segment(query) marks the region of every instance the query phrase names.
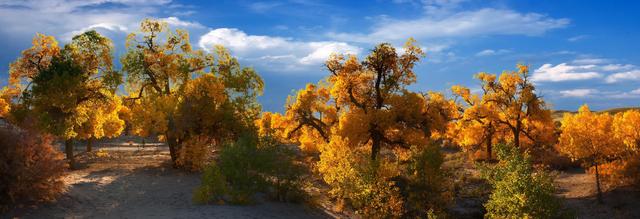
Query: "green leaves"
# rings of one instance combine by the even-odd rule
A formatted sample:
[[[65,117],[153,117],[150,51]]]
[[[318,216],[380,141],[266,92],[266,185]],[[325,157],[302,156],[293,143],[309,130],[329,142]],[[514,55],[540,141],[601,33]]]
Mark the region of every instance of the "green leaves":
[[[489,200],[485,205],[487,211],[486,218],[553,218],[559,216],[559,202],[553,194],[555,190],[552,177],[547,173],[543,171],[533,169],[529,155],[526,153],[522,154],[519,149],[509,145],[500,144],[495,146],[497,150],[497,156],[500,161],[494,166],[486,165],[480,166],[483,177],[488,180],[494,189]]]

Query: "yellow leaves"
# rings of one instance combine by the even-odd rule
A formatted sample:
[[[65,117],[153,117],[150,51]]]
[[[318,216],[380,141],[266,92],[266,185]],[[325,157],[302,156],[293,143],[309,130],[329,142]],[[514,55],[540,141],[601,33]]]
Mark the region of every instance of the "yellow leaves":
[[[613,118],[608,114],[596,114],[591,112],[587,105],[583,105],[577,114],[573,115],[569,114],[565,114],[562,121],[562,132],[560,136],[558,145],[560,152],[566,154],[573,159],[591,159],[600,160],[609,156],[613,156],[623,151],[621,142],[612,136],[612,126]]]
[[[474,76],[482,82],[485,83],[491,82],[494,82],[496,78],[496,75],[494,74],[490,74],[485,72],[481,72],[477,74]]]
[[[640,151],[640,111],[636,110],[630,110],[622,113],[616,114],[614,118],[612,127],[615,137],[623,141],[626,146],[628,150],[635,151]]]
[[[216,103],[220,104],[225,102],[227,98],[226,96],[224,84],[216,77],[210,74],[206,74],[187,83],[184,91],[184,95],[188,97],[192,97],[198,99],[203,98],[207,98]]]
[[[0,118],[2,118],[6,117],[6,115],[10,110],[10,105],[8,101],[3,98],[0,98]]]
[[[58,43],[53,36],[48,36],[43,34],[37,33],[32,42],[32,47],[26,50],[22,51],[22,56],[13,63],[10,64],[9,75],[9,83],[11,86],[18,87],[23,80],[31,80],[37,75],[39,70],[47,68],[51,63],[52,59],[60,54],[60,48],[58,47]]]
[[[482,144],[493,144],[503,141],[511,142],[518,146],[541,146],[554,144],[554,126],[550,111],[546,109],[544,101],[534,93],[534,86],[528,79],[528,67],[524,65],[517,65],[517,71],[505,71],[496,79],[496,75],[483,72],[476,74],[482,85],[482,96],[472,94],[468,88],[456,85],[451,88],[454,95],[461,98],[460,104],[464,107],[464,111],[459,115],[455,125],[449,127],[453,129],[448,131],[448,135],[455,142],[467,148],[476,148]]]
[[[99,139],[105,137],[111,138],[119,136],[124,129],[125,125],[124,119],[120,117],[122,109],[122,103],[119,97],[113,95],[108,101],[89,101],[79,105],[76,111],[78,125],[73,127],[73,132],[77,133],[77,138],[84,139],[94,138]]]

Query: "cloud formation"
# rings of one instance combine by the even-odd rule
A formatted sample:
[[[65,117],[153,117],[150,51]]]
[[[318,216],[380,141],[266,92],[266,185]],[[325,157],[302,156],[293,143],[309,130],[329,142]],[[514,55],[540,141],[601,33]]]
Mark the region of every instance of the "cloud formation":
[[[543,82],[547,81],[554,82],[566,81],[583,80],[598,78],[602,77],[602,74],[598,72],[595,65],[573,65],[565,63],[562,63],[555,66],[547,63],[535,70],[532,76],[532,80],[536,82]]]
[[[561,63],[555,66],[549,63],[543,65],[534,71],[532,79],[537,82],[556,82],[569,81],[586,80],[598,78],[604,78],[606,83],[614,83],[629,80],[640,80],[640,70],[637,66],[630,64],[625,64],[613,63],[607,59],[590,58],[588,59],[577,59],[569,63]]]
[[[183,8],[169,0],[88,0],[84,1],[68,0],[44,0],[4,1],[0,0],[0,24],[4,28],[0,28],[0,33],[20,39],[29,39],[37,32],[56,36],[62,41],[69,41],[73,35],[89,30],[96,30],[110,37],[132,31],[137,30],[140,21],[145,18],[154,17],[162,11],[179,10]],[[178,17],[159,18],[174,27],[187,28],[204,28],[204,26],[196,22],[181,21]]]
[[[432,38],[457,37],[467,37],[491,35],[517,35],[536,36],[541,35],[551,30],[565,27],[571,22],[567,19],[563,18],[558,19],[535,13],[522,13],[507,9],[485,8],[471,11],[451,12],[449,7],[438,7],[430,5],[426,8],[432,13],[425,13],[422,17],[415,19],[396,19],[385,17],[379,18],[369,33],[361,33],[329,32],[328,36],[337,40],[354,42],[373,43],[381,41],[397,42],[405,40],[410,37],[421,39]]]
[[[474,54],[477,56],[489,56],[505,54],[510,52],[512,51],[504,49],[496,50],[490,49],[486,49]]]
[[[358,47],[344,42],[330,41],[301,41],[288,38],[258,35],[250,35],[238,29],[232,28],[219,28],[210,31],[202,36],[199,41],[199,46],[208,51],[215,45],[222,45],[230,49],[232,53],[241,59],[250,61],[253,65],[268,66],[275,70],[289,71],[302,70],[310,68],[318,68],[333,53],[359,55],[363,49]]]
[[[562,97],[586,97],[599,93],[599,91],[595,89],[573,89],[569,90],[563,90],[559,92]]]

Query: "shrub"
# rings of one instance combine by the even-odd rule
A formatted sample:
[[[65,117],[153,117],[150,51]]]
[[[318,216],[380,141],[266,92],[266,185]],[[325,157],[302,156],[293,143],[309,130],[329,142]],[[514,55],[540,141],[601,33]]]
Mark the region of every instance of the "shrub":
[[[63,155],[54,149],[52,145],[53,138],[50,136],[42,136],[32,132],[22,131],[11,128],[0,128],[0,212],[7,209],[12,205],[19,203],[43,201],[49,201],[55,199],[57,195],[63,191],[64,185],[60,178],[64,171]]]
[[[219,167],[213,162],[204,169],[202,176],[202,184],[194,192],[193,198],[194,202],[200,204],[215,203],[219,203],[223,202],[223,196],[228,192],[228,188],[226,184],[226,180]]]
[[[445,185],[452,185],[452,183],[447,183],[448,179],[446,178],[442,169],[442,165],[444,162],[444,158],[438,146],[434,145],[430,145],[422,149],[416,147],[412,148],[412,157],[407,167],[408,185],[405,194],[409,208],[408,212],[414,215],[423,217],[429,215],[428,209],[432,214],[439,213],[443,213],[444,207],[448,205],[452,199],[452,195],[448,192],[453,190]]]
[[[443,159],[438,146],[412,147],[408,161],[393,161],[381,158],[371,162],[367,152],[348,147],[340,137],[334,137],[329,144],[319,147],[321,151],[318,169],[324,180],[331,187],[330,194],[340,202],[344,202],[352,207],[356,213],[368,218],[427,217],[429,209],[436,209],[440,214],[448,202],[444,195],[446,188],[442,185],[445,180],[441,168]]]
[[[211,139],[205,136],[195,136],[186,141],[187,142],[182,143],[178,153],[178,157],[176,161],[177,165],[182,168],[191,171],[201,171],[208,163],[210,159],[211,153]]]
[[[202,185],[194,192],[194,201],[201,203],[206,203],[214,201],[220,201],[224,199],[233,204],[249,204],[254,202],[253,197],[256,192],[266,192],[279,201],[291,201],[300,197],[303,193],[300,189],[301,176],[305,168],[295,163],[293,151],[267,138],[259,138],[249,135],[245,135],[235,142],[224,146],[216,162],[212,162],[204,171]]]
[[[484,205],[487,211],[485,218],[551,218],[559,216],[560,203],[553,194],[555,190],[552,177],[544,171],[537,171],[533,169],[530,157],[527,153],[522,154],[517,148],[501,144],[496,146],[499,163],[492,167],[486,166],[481,167],[483,177],[488,180],[494,189],[489,198],[489,201]]]

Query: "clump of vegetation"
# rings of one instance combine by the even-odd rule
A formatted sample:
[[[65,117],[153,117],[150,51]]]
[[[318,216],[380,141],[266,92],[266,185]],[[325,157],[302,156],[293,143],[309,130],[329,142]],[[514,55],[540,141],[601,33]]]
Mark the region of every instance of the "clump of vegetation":
[[[269,139],[259,138],[249,135],[245,135],[235,142],[224,146],[217,160],[205,168],[202,185],[194,192],[194,199],[197,203],[228,202],[235,204],[249,204],[254,202],[253,196],[259,192],[265,192],[275,199],[281,201],[298,201],[302,196],[301,185],[304,168],[295,162],[293,151]]]
[[[176,165],[184,169],[191,171],[199,171],[204,169],[209,162],[211,154],[211,148],[212,143],[208,137],[204,136],[196,136],[183,143],[179,150],[178,157],[176,161]]]
[[[0,128],[0,212],[7,210],[11,205],[22,203],[53,200],[63,191],[64,187],[63,183],[60,178],[64,171],[63,155],[52,147],[53,138],[50,136],[43,136],[35,133],[13,129]]]
[[[485,218],[553,218],[559,216],[560,203],[553,194],[555,189],[553,183],[553,178],[547,173],[541,170],[534,170],[528,153],[522,153],[515,147],[503,144],[496,145],[499,162],[494,166],[481,166],[482,174],[485,179],[487,179],[494,189],[490,197],[488,202],[484,205],[487,211]]]
[[[411,217],[409,216],[425,217],[431,208],[431,213],[443,213],[444,207],[449,203],[446,194],[445,180],[441,167],[443,159],[438,146],[412,147],[408,159],[403,162],[391,161],[387,159],[370,160],[367,153],[340,145],[345,142],[340,139],[332,139],[330,144],[321,147],[320,159],[318,163],[318,170],[324,180],[330,187],[330,195],[341,203],[350,207],[358,214],[368,218]]]

